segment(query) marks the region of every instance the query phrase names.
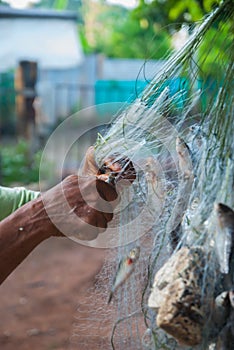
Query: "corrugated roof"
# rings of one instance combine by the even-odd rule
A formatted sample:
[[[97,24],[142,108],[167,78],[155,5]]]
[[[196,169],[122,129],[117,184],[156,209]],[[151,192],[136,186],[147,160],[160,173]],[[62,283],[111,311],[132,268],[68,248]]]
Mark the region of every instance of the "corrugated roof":
[[[37,18],[60,19],[64,19],[77,21],[79,18],[76,12],[70,11],[60,11],[35,8],[31,9],[17,9],[6,6],[0,6],[0,19],[3,18]]]

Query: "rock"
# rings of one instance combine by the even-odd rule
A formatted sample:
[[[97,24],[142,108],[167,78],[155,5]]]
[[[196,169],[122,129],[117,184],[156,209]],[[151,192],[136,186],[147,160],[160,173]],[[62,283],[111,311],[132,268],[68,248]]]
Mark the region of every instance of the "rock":
[[[201,343],[204,324],[207,317],[208,307],[209,303],[206,303],[204,299],[206,292],[203,288],[203,280],[205,264],[206,261],[204,251],[201,247],[195,247],[191,248],[183,247],[169,259],[161,269],[156,273],[153,286],[153,289],[148,302],[149,307],[154,308],[157,312],[157,317],[156,319],[157,325],[173,336],[179,343],[184,345],[195,346]]]

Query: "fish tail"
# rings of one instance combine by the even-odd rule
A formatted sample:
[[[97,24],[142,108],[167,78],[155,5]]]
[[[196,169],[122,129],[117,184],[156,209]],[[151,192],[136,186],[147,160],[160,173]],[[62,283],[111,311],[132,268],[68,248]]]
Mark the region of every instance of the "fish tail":
[[[111,291],[109,296],[108,303],[109,305],[111,301],[113,296],[113,292]]]

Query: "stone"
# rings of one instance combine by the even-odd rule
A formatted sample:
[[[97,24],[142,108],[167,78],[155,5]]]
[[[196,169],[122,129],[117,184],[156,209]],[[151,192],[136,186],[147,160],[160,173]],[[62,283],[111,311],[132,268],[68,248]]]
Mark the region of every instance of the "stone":
[[[204,299],[203,281],[205,262],[205,257],[204,250],[200,247],[193,247],[191,248],[183,247],[171,257],[155,275],[153,287],[148,303],[149,307],[154,308],[157,312],[157,316],[156,321],[158,326],[171,335],[182,345],[196,346],[201,343],[203,329],[206,319],[207,311],[207,305]]]

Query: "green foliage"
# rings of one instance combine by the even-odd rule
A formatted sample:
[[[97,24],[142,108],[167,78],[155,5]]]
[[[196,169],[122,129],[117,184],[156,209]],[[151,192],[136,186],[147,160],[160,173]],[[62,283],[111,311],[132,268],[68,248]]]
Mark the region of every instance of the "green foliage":
[[[85,34],[85,29],[83,25],[79,25],[78,28],[78,35],[80,39],[81,45],[85,54],[89,54],[92,53],[93,49],[90,46],[88,42],[87,38]]]
[[[136,18],[131,11],[119,6],[106,6],[97,18],[97,22],[96,29],[94,33],[94,44],[93,48],[95,51],[105,53],[108,57],[125,58],[150,58],[159,59],[165,56],[165,55],[170,49],[170,38],[167,32],[161,28],[161,26],[153,22],[143,18]]]
[[[182,15],[187,13],[190,14],[190,17],[187,17],[188,18],[190,18],[196,21],[200,19],[203,15],[201,7],[200,7],[198,2],[195,0],[186,0],[182,1],[178,1],[176,5],[172,6],[168,14],[169,18],[174,21],[176,20]],[[185,15],[185,20],[186,18],[186,16]]]
[[[228,51],[230,54],[230,49],[233,44],[234,35],[230,36],[231,28],[231,23],[227,21],[226,23],[220,22],[217,26],[217,28],[212,28],[207,32],[205,40],[202,43],[198,55],[198,60],[202,62],[203,61],[202,69],[200,72],[201,78],[206,79],[211,76],[219,81],[222,81],[223,76],[229,63],[234,58],[227,54]],[[208,49],[212,45],[212,51],[208,56],[207,53]],[[217,29],[222,35],[217,36]],[[203,57],[207,57],[206,58],[205,62]]]
[[[1,166],[2,180],[2,184],[7,186],[13,183],[19,183],[26,184],[39,181],[39,170],[41,155],[41,150],[34,154],[32,160],[30,160],[29,151],[29,146],[27,142],[21,140],[14,146],[7,146],[1,147]]]
[[[54,8],[58,10],[63,10],[67,8],[69,0],[55,0],[54,4]]]
[[[144,0],[140,0],[139,6],[135,9],[135,15],[139,18],[146,18],[161,24],[162,26],[166,26],[171,23],[171,28],[178,28],[184,23],[190,24],[201,19],[204,15],[208,13],[222,1],[220,0],[154,0],[150,2]]]
[[[221,3],[221,0],[154,0],[150,2],[145,0],[141,0],[139,6],[134,11],[134,15],[139,19],[146,19],[149,21],[154,21],[167,28],[168,32],[172,32],[181,27],[184,23],[188,24],[190,29],[194,28],[194,25],[213,9]],[[227,54],[228,50],[234,39],[230,37],[230,29],[231,21],[226,20],[228,13],[223,12],[222,18],[220,17],[218,23],[213,23],[212,27],[204,38],[196,59],[197,69],[199,69],[200,78],[205,79],[222,80],[221,76],[223,76],[225,71],[225,66],[230,60]],[[222,35],[219,35],[218,40],[214,40],[214,39],[218,31],[222,30]],[[222,61],[222,67],[219,66]]]

